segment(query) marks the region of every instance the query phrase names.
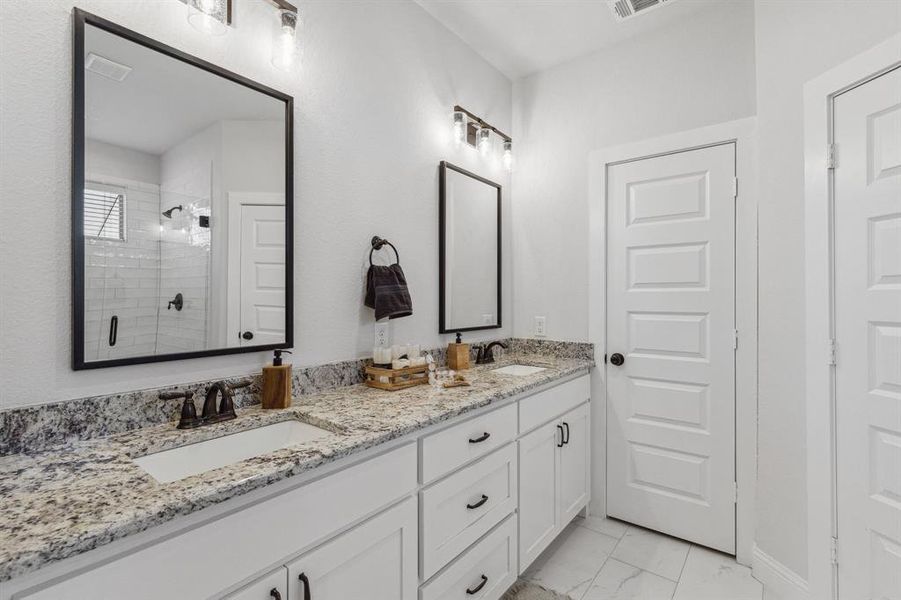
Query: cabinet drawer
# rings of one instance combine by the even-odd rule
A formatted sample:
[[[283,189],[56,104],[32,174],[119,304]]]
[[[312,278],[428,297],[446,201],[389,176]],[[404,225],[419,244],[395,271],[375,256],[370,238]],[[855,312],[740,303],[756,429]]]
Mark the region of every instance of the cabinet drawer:
[[[423,587],[420,593],[420,600],[498,600],[515,581],[517,574],[516,558],[517,538],[516,514],[509,516],[500,524],[461,556],[440,575]]]
[[[590,398],[590,379],[587,374],[519,401],[519,417],[520,433],[525,433],[559,416]]]
[[[510,443],[460,471],[440,481],[421,492],[422,521],[421,540],[421,579],[428,579],[508,515],[516,508],[517,496],[517,463],[515,443]]]
[[[517,431],[517,413],[515,404],[510,404],[426,437],[422,441],[421,465],[422,469],[422,482],[426,484],[479,457],[486,455],[491,451],[515,439]]]
[[[258,579],[237,591],[227,596],[225,600],[288,600],[287,588],[288,578],[287,567],[279,567],[278,569]]]

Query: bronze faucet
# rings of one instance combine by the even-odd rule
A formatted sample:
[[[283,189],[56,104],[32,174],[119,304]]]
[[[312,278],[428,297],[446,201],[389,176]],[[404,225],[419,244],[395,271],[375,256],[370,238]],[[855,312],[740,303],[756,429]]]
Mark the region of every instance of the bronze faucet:
[[[485,345],[480,346],[477,353],[476,364],[492,364],[495,362],[493,354],[493,348],[498,345],[506,350],[508,346],[502,342],[498,341],[495,341]]]
[[[244,380],[231,384],[221,380],[212,384],[206,394],[201,416],[197,416],[193,396],[193,392],[178,390],[159,393],[159,399],[169,399],[184,398],[179,422],[177,429],[191,429],[205,425],[216,423],[236,418],[233,390],[249,386],[253,382],[250,380]],[[217,408],[216,397],[221,397]]]

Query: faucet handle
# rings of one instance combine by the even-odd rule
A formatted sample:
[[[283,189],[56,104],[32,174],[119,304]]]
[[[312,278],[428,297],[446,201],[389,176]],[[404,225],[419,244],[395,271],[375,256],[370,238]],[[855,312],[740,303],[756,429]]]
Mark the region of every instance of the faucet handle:
[[[160,399],[167,400],[182,398],[184,399],[182,404],[180,417],[177,429],[191,429],[197,427],[202,424],[202,420],[197,417],[193,391],[173,390],[172,391],[162,392],[158,395]]]
[[[191,393],[178,389],[170,391],[163,391],[158,394],[158,398],[162,400],[170,400],[182,398],[186,397]]]

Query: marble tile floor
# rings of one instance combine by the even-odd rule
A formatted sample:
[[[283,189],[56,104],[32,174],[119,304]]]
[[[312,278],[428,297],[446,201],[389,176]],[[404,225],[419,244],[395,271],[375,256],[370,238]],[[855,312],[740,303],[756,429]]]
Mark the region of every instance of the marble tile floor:
[[[752,577],[749,569],[736,563],[733,557],[684,541],[622,522],[601,517],[577,517],[524,574],[523,578],[577,600],[762,600],[762,585]]]

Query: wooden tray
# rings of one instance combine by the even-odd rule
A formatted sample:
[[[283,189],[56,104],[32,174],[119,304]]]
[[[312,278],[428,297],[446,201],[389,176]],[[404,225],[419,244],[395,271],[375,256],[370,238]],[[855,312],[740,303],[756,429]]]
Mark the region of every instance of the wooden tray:
[[[367,386],[384,390],[393,391],[404,389],[415,386],[428,383],[428,364],[425,365],[395,369],[381,367],[370,365],[365,367],[366,378],[365,383]],[[387,381],[383,381],[382,378],[387,378]]]

